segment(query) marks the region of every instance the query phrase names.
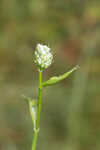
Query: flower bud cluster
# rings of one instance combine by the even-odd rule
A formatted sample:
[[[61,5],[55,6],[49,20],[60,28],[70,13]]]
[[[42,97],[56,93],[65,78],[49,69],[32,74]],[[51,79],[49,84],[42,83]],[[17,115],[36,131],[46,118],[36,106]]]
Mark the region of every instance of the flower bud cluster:
[[[51,52],[51,49],[45,45],[37,44],[37,45],[35,53],[35,62],[41,71],[42,70],[48,68],[52,63],[53,59],[53,56]]]

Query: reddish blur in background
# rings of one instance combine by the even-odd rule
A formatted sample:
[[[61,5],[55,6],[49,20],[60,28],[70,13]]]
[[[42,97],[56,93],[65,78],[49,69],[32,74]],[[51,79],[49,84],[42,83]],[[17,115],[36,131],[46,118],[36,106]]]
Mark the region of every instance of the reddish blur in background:
[[[100,0],[93,0],[89,1],[83,0],[32,0],[1,0],[0,3],[0,150],[27,150],[31,149],[31,146],[33,134],[33,126],[30,115],[29,116],[28,104],[23,100],[22,95],[37,97],[38,73],[36,67],[33,63],[33,55],[37,43],[46,44],[50,46],[54,54],[54,62],[51,67],[44,71],[44,80],[45,80],[52,76],[61,74],[70,69],[77,64],[80,64],[80,69],[74,73],[67,79],[57,85],[44,89],[43,94],[43,108],[41,116],[41,121],[40,134],[38,140],[38,145],[37,149],[46,150],[100,150]]]

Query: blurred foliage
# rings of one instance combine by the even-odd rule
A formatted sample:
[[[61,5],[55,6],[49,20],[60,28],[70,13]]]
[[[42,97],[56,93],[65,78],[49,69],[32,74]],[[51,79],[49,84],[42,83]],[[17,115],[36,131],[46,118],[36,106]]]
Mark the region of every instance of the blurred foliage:
[[[31,148],[32,137],[33,135],[31,118],[29,114],[27,103],[20,97],[23,95],[36,97],[37,95],[38,74],[36,70],[36,66],[32,64],[34,49],[37,43],[47,44],[52,48],[54,55],[54,63],[49,69],[44,72],[44,80],[54,75],[58,75],[66,71],[77,64],[80,64],[81,70],[74,73],[68,79],[57,85],[44,89],[43,112],[42,110],[40,132],[38,144],[38,149],[49,150],[96,150],[100,150],[100,101],[99,103],[100,95],[100,0],[83,0],[85,1],[79,0],[29,0],[0,0],[0,99],[0,150],[27,150]]]

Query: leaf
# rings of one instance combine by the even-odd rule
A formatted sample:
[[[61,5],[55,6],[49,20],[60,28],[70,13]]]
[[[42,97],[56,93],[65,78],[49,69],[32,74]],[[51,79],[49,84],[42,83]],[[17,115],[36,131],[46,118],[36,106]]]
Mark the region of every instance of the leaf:
[[[57,77],[57,76],[52,77],[47,81],[42,84],[44,87],[48,86],[53,85],[65,79],[66,78],[73,72],[79,68],[78,64],[76,67],[75,67],[71,70],[65,73],[64,74]]]
[[[35,129],[36,126],[36,121],[37,107],[37,100],[35,99],[33,99],[29,97],[27,97],[23,95],[23,98],[27,101],[29,105],[29,109],[30,113],[34,126]]]
[[[30,97],[28,97],[24,95],[22,95],[25,101],[26,100],[28,102],[32,101],[30,102],[32,102],[32,106],[38,105],[37,104],[37,100]]]
[[[36,123],[36,119],[37,109],[37,105],[34,106],[33,103],[33,101],[29,101],[29,108],[31,116],[34,126],[35,129]]]

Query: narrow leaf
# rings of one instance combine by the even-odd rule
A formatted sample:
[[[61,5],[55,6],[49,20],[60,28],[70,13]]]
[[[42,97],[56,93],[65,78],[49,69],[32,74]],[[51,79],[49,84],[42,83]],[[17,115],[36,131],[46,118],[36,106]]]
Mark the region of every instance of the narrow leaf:
[[[34,126],[35,129],[36,125],[36,119],[37,109],[37,105],[35,106],[33,106],[33,101],[29,101],[29,107],[30,113]]]
[[[38,105],[37,104],[37,100],[30,97],[25,97],[27,96],[23,95],[24,100],[26,100],[28,102],[32,101],[30,102],[32,102],[32,106]]]
[[[34,126],[35,129],[36,126],[36,121],[37,107],[37,100],[29,97],[26,97],[24,94],[23,96],[24,100],[26,100],[27,101],[29,105],[29,109],[30,113]]]
[[[48,86],[53,85],[65,79],[66,78],[73,72],[79,68],[78,64],[76,67],[75,67],[71,70],[65,73],[64,74],[57,77],[58,76],[55,76],[51,78],[47,81],[43,83],[44,88],[46,86]]]

